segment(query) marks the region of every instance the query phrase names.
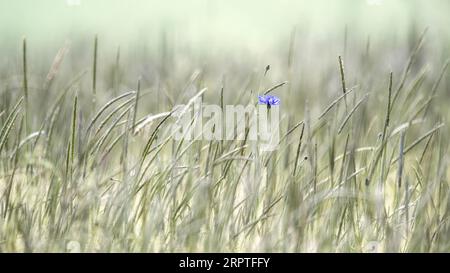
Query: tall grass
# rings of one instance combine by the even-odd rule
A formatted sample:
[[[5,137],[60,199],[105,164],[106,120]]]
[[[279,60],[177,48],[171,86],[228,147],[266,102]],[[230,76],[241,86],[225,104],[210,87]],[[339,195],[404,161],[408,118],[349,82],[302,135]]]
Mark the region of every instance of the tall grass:
[[[358,47],[345,34],[345,53],[337,59],[321,60],[321,66],[303,68],[301,46],[294,31],[287,46],[288,52],[279,51],[275,57],[289,62],[275,62],[263,67],[249,57],[247,65],[230,65],[219,58],[204,55],[207,64],[199,64],[189,52],[182,56],[193,62],[168,62],[173,56],[161,59],[144,55],[140,57],[158,64],[150,69],[143,63],[127,60],[127,54],[112,56],[100,52],[109,46],[94,39],[94,55],[90,44],[82,48],[88,58],[78,58],[69,65],[58,58],[62,65],[51,68],[54,82],[45,89],[44,66],[28,52],[23,39],[23,80],[20,85],[10,76],[0,82],[0,192],[1,198],[0,251],[70,251],[76,243],[82,251],[327,251],[361,252],[370,251],[450,251],[449,234],[448,131],[446,119],[450,114],[446,107],[448,83],[446,56],[424,62],[433,53],[422,46],[427,43],[424,33],[415,41],[409,59],[398,57],[404,68],[386,67],[382,59],[395,51],[391,45]],[[277,151],[261,152],[250,140],[191,140],[175,141],[168,129],[174,104],[190,103],[195,96],[219,105],[256,103],[258,93],[281,96],[281,137]],[[5,65],[0,70],[4,75],[12,74]],[[92,78],[84,77],[91,68]]]

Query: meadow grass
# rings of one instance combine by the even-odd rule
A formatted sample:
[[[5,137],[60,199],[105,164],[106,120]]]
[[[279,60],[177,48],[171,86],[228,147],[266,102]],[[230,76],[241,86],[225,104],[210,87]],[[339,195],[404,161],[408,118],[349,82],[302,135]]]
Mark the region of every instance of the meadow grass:
[[[283,60],[268,66],[249,61],[250,66],[231,59],[228,64],[204,55],[205,63],[188,62],[178,65],[173,63],[169,44],[152,69],[136,71],[128,68],[142,65],[127,60],[118,49],[115,58],[101,51],[107,47],[96,35],[93,44],[81,47],[86,56],[63,66],[72,53],[63,48],[58,52],[49,70],[26,50],[31,46],[23,40],[21,71],[16,74],[3,65],[0,86],[0,251],[54,252],[75,250],[90,252],[255,251],[288,252],[320,251],[325,252],[437,252],[450,250],[450,208],[448,174],[448,131],[446,120],[449,115],[446,104],[448,84],[446,56],[426,63],[430,50],[422,47],[426,43],[425,32],[412,42],[409,58],[397,57],[402,63],[401,69],[385,67],[383,58],[395,50],[387,44],[381,48],[357,47],[349,54],[350,41],[345,40],[345,55],[321,61],[322,66],[304,67],[294,31],[285,52],[275,57]],[[191,140],[175,141],[167,130],[173,105],[190,102],[196,95],[218,105],[257,103],[257,94],[275,94],[281,98],[281,137],[277,150],[269,152],[258,151],[249,140]]]

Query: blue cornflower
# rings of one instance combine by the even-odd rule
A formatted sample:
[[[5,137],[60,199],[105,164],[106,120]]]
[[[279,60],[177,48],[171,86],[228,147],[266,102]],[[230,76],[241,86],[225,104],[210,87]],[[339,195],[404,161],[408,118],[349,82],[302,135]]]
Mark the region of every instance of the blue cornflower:
[[[259,98],[258,99],[260,104],[266,104],[269,109],[272,106],[281,104],[280,103],[280,99],[278,97],[271,95],[261,95],[257,97]]]

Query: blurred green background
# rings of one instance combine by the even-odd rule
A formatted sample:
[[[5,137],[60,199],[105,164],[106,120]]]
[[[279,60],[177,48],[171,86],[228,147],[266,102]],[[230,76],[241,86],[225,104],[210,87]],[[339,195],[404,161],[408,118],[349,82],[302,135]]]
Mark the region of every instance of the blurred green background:
[[[27,40],[29,82],[32,89],[39,89],[60,49],[65,47],[66,51],[59,74],[66,75],[85,70],[90,71],[92,65],[94,36],[98,35],[98,90],[103,91],[114,89],[115,94],[124,90],[134,89],[138,78],[142,77],[143,88],[160,90],[163,84],[169,96],[176,97],[192,74],[201,71],[204,82],[200,84],[216,91],[220,88],[222,78],[230,74],[231,94],[245,88],[246,81],[255,81],[254,76],[262,71],[267,64],[271,64],[270,82],[290,81],[292,89],[303,95],[297,99],[300,104],[304,98],[333,97],[338,83],[337,56],[342,55],[345,63],[349,86],[364,84],[369,87],[375,79],[374,75],[384,75],[392,70],[396,78],[402,73],[410,53],[424,30],[428,28],[424,48],[413,69],[427,67],[433,72],[441,67],[449,52],[450,2],[443,0],[425,1],[389,0],[295,1],[281,0],[277,1],[261,0],[238,1],[198,0],[187,1],[175,0],[162,1],[74,0],[48,0],[42,1],[21,0],[17,1],[0,1],[0,31],[1,35],[0,52],[0,78],[20,91],[21,67],[21,44],[24,36]],[[83,80],[81,90],[91,91],[89,76]],[[286,75],[290,57],[293,61],[290,70],[292,75]],[[170,105],[162,105],[157,111],[167,110]],[[165,104],[159,97],[157,105]],[[64,84],[66,80],[57,78]]]
[[[450,2],[443,0],[432,1],[404,0],[347,0],[335,1],[329,0],[305,1],[280,0],[276,1],[260,0],[237,1],[197,0],[186,1],[180,0],[154,1],[134,0],[127,1],[109,0],[52,0],[34,1],[28,0],[8,1],[2,0],[0,6],[0,32],[2,36],[1,46],[17,44],[22,36],[27,36],[35,46],[48,46],[67,39],[72,40],[78,36],[89,37],[98,33],[103,41],[113,46],[120,45],[124,47],[133,46],[137,43],[151,47],[156,44],[162,32],[166,32],[180,45],[201,48],[207,47],[246,48],[260,52],[270,49],[288,37],[294,26],[303,32],[303,39],[309,41],[311,37],[317,40],[342,36],[346,25],[350,36],[355,35],[401,39],[405,38],[410,27],[432,27],[431,32],[441,38],[448,38],[450,21],[448,14],[450,10]]]

